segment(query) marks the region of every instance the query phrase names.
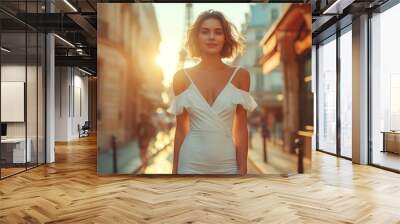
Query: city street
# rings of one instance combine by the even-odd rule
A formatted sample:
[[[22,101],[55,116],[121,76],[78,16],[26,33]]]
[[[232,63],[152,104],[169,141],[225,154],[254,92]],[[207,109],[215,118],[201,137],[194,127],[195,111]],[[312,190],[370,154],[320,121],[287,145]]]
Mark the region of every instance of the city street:
[[[291,154],[282,150],[282,146],[278,143],[273,143],[273,141],[267,141],[267,164],[263,160],[263,146],[261,134],[258,132],[253,135],[252,142],[253,148],[249,149],[249,160],[253,161],[256,165],[259,170],[263,173],[272,174],[290,174],[297,173],[297,155]],[[305,159],[304,162],[305,172],[307,173],[310,169],[310,161]]]

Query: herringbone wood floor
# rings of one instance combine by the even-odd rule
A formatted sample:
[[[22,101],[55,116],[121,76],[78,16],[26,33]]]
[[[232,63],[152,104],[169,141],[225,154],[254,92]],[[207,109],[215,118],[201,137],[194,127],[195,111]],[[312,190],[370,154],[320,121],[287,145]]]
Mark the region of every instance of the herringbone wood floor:
[[[0,223],[173,223],[374,223],[400,223],[400,175],[368,166],[353,165],[348,161],[320,153],[314,153],[313,174],[297,175],[288,177],[280,176],[206,177],[139,177],[125,176],[99,177],[96,173],[96,139],[92,137],[76,142],[56,146],[56,163],[40,167],[0,181]]]

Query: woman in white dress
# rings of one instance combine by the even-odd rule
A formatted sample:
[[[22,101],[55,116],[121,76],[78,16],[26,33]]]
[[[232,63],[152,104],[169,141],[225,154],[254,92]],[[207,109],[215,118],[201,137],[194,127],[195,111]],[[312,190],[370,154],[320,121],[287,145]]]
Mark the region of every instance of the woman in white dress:
[[[248,139],[247,112],[255,109],[257,105],[253,98],[249,95],[250,79],[249,72],[242,68],[230,66],[222,62],[222,58],[229,58],[240,52],[242,47],[242,38],[233,24],[226,20],[223,14],[216,11],[210,10],[201,14],[192,26],[188,33],[187,46],[192,56],[200,58],[201,62],[193,67],[177,71],[173,79],[173,89],[175,95],[168,110],[171,113],[176,115],[176,130],[174,142],[173,174],[247,174]]]

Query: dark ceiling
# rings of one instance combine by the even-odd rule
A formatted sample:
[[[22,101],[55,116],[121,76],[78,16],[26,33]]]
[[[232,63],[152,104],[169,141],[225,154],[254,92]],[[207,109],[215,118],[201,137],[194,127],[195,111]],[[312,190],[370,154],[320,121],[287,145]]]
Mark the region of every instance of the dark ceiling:
[[[342,29],[352,23],[352,18],[370,12],[374,12],[380,7],[390,0],[311,0],[310,2],[312,5],[312,20],[313,42],[314,44],[334,34],[338,29]]]
[[[77,66],[96,74],[97,42],[96,38],[97,28],[97,0],[47,0],[50,4],[46,5],[44,0],[37,1],[0,0],[0,25],[2,32],[2,45],[12,50],[7,56],[8,60],[16,60],[26,54],[28,59],[33,57],[38,49],[37,45],[41,51],[43,43],[36,44],[39,33],[50,32],[57,34],[55,41],[56,66]],[[27,34],[25,41],[25,32]],[[66,40],[69,44],[62,40]]]

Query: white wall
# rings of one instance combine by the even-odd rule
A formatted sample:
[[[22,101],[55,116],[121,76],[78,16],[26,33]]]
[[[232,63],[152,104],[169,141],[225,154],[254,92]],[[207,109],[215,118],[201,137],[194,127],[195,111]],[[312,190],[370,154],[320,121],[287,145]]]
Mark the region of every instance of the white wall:
[[[25,64],[23,65],[2,65],[1,68],[1,81],[21,81],[25,82],[25,73],[26,75],[25,68]],[[28,68],[29,70],[29,67]]]
[[[78,128],[78,124],[83,125],[88,119],[88,78],[83,76],[81,72],[75,68],[67,67],[56,67],[55,113],[56,126],[55,139],[57,141],[67,141],[79,138]],[[79,108],[81,104],[82,109],[81,114]]]
[[[26,68],[24,63],[24,65],[20,65],[14,64],[16,65],[2,65],[1,68],[1,81],[12,81],[25,82]],[[25,122],[7,122],[7,136],[10,137],[25,137]],[[33,68],[29,67],[28,68],[28,72]],[[1,110],[6,110],[6,108],[1,108]]]
[[[77,128],[78,124],[83,125],[85,121],[88,121],[88,104],[89,106],[88,97],[88,78],[80,75],[81,73],[76,74],[77,70],[75,70],[74,81],[73,86],[74,84],[74,93],[75,95],[73,97],[75,101],[74,104],[75,104],[73,110],[75,110],[75,113],[72,113],[73,120],[72,118],[71,123],[72,121],[71,126],[72,128],[70,133],[73,137],[74,138],[78,138],[79,133]],[[81,112],[80,114],[79,107],[80,106],[82,107]],[[80,93],[78,92],[80,89]],[[79,104],[79,100],[81,101]]]
[[[68,67],[56,67],[55,70],[55,141],[68,141],[68,133],[69,101],[69,95],[68,97],[70,78],[68,74]]]
[[[3,64],[1,67],[2,82],[22,82],[26,83],[26,107],[24,101],[20,113],[26,113],[26,120],[21,122],[5,122],[7,125],[7,137],[12,138],[23,138],[27,136],[31,143],[30,147],[32,152],[32,161],[35,162],[38,157],[40,163],[44,163],[44,153],[45,148],[44,135],[45,134],[44,127],[45,123],[44,116],[44,84],[43,80],[44,76],[41,66],[25,66],[25,64]],[[1,110],[12,110],[12,108],[6,107],[2,107]],[[7,98],[7,95],[2,95],[2,97]],[[12,113],[14,111],[7,111]],[[37,158],[37,152],[39,155]],[[27,81],[25,80],[27,76]]]

